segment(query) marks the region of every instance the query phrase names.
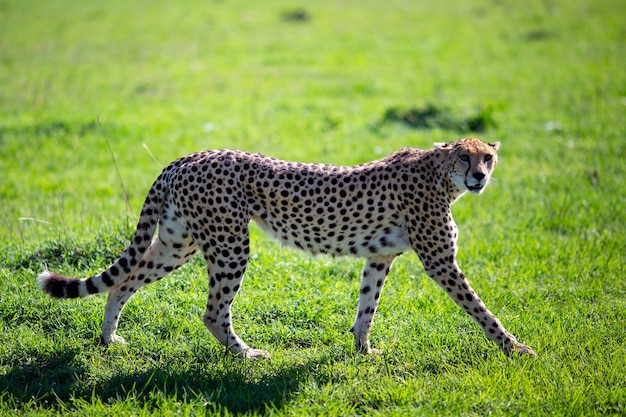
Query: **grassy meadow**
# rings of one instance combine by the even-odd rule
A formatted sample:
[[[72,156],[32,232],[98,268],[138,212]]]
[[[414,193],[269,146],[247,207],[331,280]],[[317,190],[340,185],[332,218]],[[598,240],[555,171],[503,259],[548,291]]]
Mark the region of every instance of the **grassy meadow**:
[[[626,8],[622,0],[513,0],[263,1],[222,0],[138,1],[0,0],[0,415],[265,415],[482,416],[489,415],[622,416],[626,414],[626,39]],[[34,279],[45,267],[68,275],[87,276],[105,269],[127,245],[147,190],[164,166],[175,158],[202,149],[237,148],[292,160],[350,165],[376,159],[405,146],[425,148],[468,135],[502,143],[494,183],[481,196],[467,195],[452,208],[460,232],[459,263],[482,299],[508,329],[537,352],[537,357],[505,357],[424,272],[414,253],[398,258],[387,282],[370,339],[384,354],[370,357],[355,354],[349,329],[355,314],[362,260],[311,256],[282,248],[252,226],[252,255],[245,282],[233,307],[235,329],[252,347],[271,351],[272,361],[245,362],[228,355],[201,323],[208,283],[200,256],[167,278],[140,291],[125,308],[118,333],[130,343],[105,349],[97,343],[106,296],[66,301],[53,300],[38,290]]]

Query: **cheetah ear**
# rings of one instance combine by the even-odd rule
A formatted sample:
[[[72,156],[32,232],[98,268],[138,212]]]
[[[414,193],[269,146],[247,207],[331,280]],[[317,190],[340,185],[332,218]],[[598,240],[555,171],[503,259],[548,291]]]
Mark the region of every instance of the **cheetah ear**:
[[[498,150],[500,146],[500,142],[491,142],[493,143],[489,143],[487,144],[493,148],[493,149],[497,151]]]
[[[453,149],[450,143],[435,142],[434,144],[435,148],[446,153]]]

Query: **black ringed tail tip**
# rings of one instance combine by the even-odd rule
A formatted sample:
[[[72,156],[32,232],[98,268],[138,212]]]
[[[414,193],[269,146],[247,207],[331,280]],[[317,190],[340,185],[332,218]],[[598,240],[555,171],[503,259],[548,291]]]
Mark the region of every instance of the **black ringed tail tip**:
[[[69,278],[52,272],[46,271],[37,277],[37,282],[41,290],[53,297],[58,298],[75,298],[79,297],[79,286],[80,280]]]

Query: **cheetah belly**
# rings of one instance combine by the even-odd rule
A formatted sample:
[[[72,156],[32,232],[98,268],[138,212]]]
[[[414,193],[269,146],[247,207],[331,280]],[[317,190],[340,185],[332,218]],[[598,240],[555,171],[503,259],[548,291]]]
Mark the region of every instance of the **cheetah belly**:
[[[396,255],[402,253],[410,248],[409,238],[405,228],[393,221],[388,224],[376,225],[365,223],[358,224],[354,222],[333,224],[323,226],[316,223],[307,224],[303,219],[295,218],[287,222],[265,215],[253,215],[252,220],[259,225],[262,230],[286,246],[300,249],[313,254],[328,254],[334,256],[354,256],[366,258],[380,256]]]

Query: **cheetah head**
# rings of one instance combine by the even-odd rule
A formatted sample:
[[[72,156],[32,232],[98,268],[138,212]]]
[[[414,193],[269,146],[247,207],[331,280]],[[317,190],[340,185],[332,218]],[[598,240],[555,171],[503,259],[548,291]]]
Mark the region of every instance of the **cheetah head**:
[[[485,143],[477,139],[471,138],[465,138],[452,143],[435,143],[435,148],[438,150],[448,163],[447,174],[450,180],[455,187],[462,192],[469,191],[476,194],[480,194],[489,182],[493,171],[497,163],[497,151],[499,147],[499,142],[489,143]]]

